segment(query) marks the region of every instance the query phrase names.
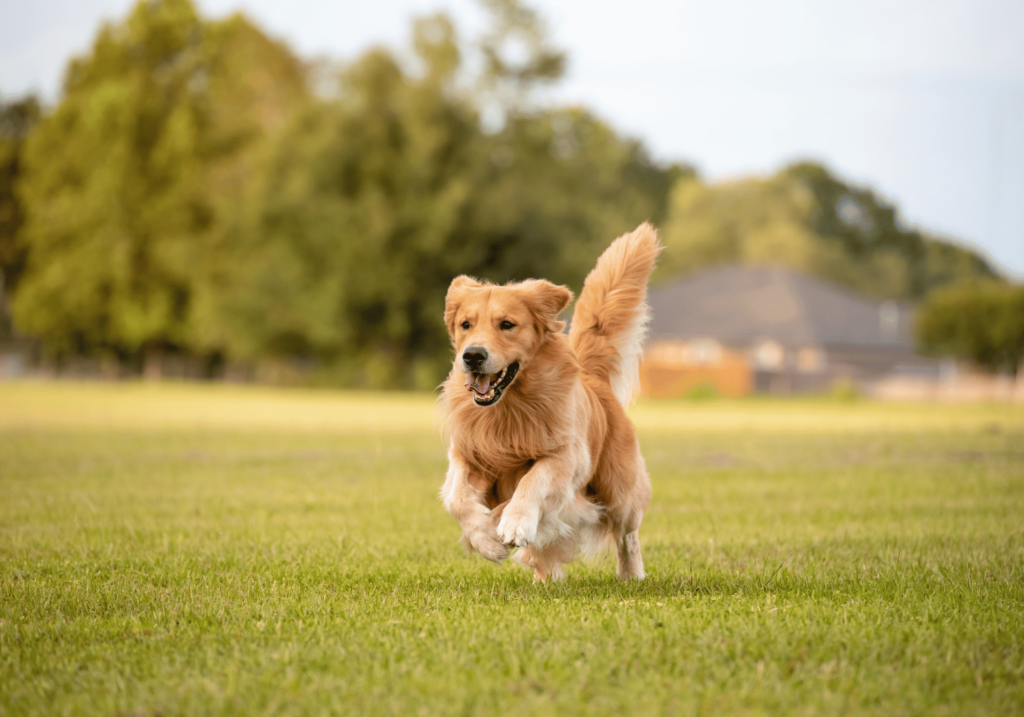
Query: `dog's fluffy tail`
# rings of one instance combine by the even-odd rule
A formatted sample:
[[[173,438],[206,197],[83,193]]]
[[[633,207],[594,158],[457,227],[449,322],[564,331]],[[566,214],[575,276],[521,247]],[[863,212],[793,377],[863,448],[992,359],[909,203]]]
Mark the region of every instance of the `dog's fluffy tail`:
[[[572,319],[569,339],[584,373],[598,377],[608,382],[622,405],[629,405],[639,387],[639,364],[650,311],[646,303],[647,282],[662,248],[653,225],[644,222],[635,231],[617,238],[600,257],[595,267],[586,279]]]

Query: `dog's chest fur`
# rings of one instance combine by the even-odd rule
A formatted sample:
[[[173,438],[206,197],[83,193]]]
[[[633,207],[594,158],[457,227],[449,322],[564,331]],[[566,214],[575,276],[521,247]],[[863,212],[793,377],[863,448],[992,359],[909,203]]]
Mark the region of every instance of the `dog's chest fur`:
[[[502,495],[507,491],[510,495],[518,481],[537,459],[561,450],[573,439],[575,431],[574,416],[566,413],[567,397],[578,386],[579,374],[575,360],[552,360],[552,354],[572,355],[563,335],[555,335],[538,353],[534,360],[524,367],[500,404],[485,408],[477,406],[462,385],[462,375],[453,371],[444,387],[444,400],[453,448]]]

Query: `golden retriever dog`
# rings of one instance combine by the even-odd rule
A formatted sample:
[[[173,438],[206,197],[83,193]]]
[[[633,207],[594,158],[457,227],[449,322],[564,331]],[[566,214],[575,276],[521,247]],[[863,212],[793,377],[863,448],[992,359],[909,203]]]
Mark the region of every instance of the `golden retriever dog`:
[[[444,317],[455,351],[455,361],[440,398],[450,438],[449,469],[440,495],[445,508],[460,524],[464,545],[499,564],[515,546],[515,559],[532,568],[538,581],[561,578],[561,567],[583,553],[593,552],[614,538],[618,556],[618,577],[625,579],[645,577],[638,531],[652,491],[634,428],[624,412],[639,384],[638,367],[648,314],[646,303],[647,282],[661,248],[654,228],[646,223],[611,243],[586,279],[567,336],[558,315],[574,297],[568,288],[536,279],[500,286],[461,275],[452,282],[446,296]]]

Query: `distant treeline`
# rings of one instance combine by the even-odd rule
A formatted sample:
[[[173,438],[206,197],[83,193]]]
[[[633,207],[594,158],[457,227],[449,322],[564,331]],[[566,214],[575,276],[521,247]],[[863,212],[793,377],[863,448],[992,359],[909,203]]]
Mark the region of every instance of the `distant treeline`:
[[[562,76],[566,57],[548,44],[538,17],[515,0],[484,0],[492,21],[482,37],[465,42],[443,14],[417,20],[407,50],[372,49],[346,66],[305,63],[240,15],[214,22],[200,17],[190,0],[145,0],[122,22],[103,27],[88,54],[70,62],[57,106],[43,110],[32,97],[0,106],[0,269],[6,306],[0,314],[20,334],[37,338],[48,357],[93,355],[140,368],[146,356],[178,354],[203,362],[210,374],[263,362],[300,361],[315,379],[339,384],[384,387],[433,387],[444,374],[451,355],[440,313],[450,278],[464,272],[498,281],[542,276],[578,289],[599,252],[611,239],[647,219],[661,225],[666,247],[660,278],[725,261],[785,263],[877,297],[919,301],[935,286],[996,275],[978,255],[900,226],[895,211],[866,190],[846,186],[820,167],[802,163],[768,179],[709,186],[688,165],[655,163],[640,142],[622,136],[584,108],[551,108],[539,101],[539,91]]]

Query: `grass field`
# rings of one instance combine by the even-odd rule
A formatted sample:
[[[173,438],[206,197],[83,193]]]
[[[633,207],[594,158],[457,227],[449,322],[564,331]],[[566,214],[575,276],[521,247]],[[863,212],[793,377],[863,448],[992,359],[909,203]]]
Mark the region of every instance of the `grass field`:
[[[924,406],[765,401],[642,404],[634,410],[655,493],[641,533],[649,577],[642,583],[618,583],[611,558],[571,566],[564,582],[537,586],[522,568],[494,566],[460,551],[457,528],[436,499],[446,465],[430,397],[185,386],[0,384],[0,714],[323,714],[1024,715],[1024,407]]]

